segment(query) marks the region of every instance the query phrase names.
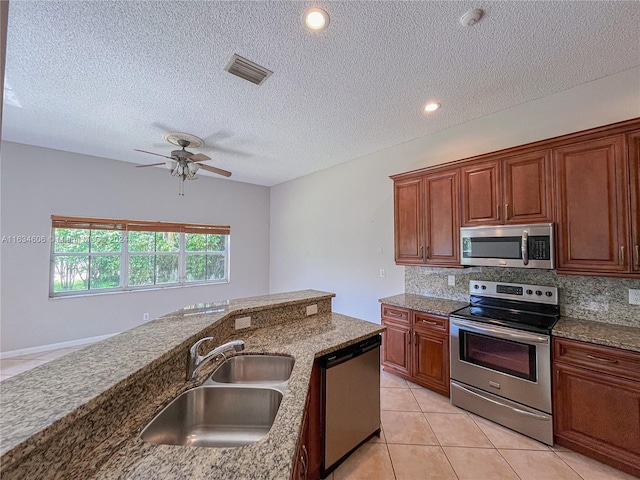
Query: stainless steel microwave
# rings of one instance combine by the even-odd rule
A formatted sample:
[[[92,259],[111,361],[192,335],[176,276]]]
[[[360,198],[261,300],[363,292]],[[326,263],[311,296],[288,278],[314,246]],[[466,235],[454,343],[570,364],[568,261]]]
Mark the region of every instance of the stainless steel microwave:
[[[546,224],[507,225],[497,226],[464,227],[460,228],[461,253],[461,264],[469,266],[495,266],[524,268],[555,269],[554,230],[552,222]]]

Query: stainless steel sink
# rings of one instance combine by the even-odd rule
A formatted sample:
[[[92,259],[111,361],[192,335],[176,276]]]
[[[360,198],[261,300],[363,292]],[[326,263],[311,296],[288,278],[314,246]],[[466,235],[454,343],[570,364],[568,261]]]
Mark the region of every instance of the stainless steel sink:
[[[142,440],[155,444],[209,447],[236,447],[257,442],[267,434],[273,423],[283,395],[279,389],[267,388],[201,386],[184,392],[173,401],[152,420],[141,433]]]
[[[238,355],[230,358],[213,372],[210,378],[211,382],[227,384],[275,384],[287,381],[290,377],[295,362],[293,358],[288,356],[266,355]]]

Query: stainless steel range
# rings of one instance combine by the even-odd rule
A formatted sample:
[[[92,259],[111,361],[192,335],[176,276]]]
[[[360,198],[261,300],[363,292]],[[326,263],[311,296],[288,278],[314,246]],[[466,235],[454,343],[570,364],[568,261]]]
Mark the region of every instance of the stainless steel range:
[[[455,405],[529,436],[549,445],[553,445],[553,429],[551,387],[551,331],[560,316],[558,302],[557,288],[553,287],[472,280],[470,284],[470,305],[450,314],[451,388],[451,402]]]

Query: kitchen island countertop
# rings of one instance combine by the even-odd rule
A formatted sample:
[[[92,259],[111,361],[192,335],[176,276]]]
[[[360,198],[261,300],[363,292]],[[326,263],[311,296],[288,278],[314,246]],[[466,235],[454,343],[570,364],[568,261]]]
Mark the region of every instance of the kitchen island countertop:
[[[2,443],[3,478],[52,478],[67,477],[105,479],[191,478],[290,479],[313,364],[316,357],[380,333],[385,329],[381,325],[331,312],[330,303],[333,294],[309,290],[199,305],[183,309],[2,382],[2,411],[0,415],[0,432]],[[263,439],[254,444],[233,448],[213,448],[154,445],[143,442],[139,436],[140,431],[153,416],[176,395],[194,385],[184,383],[187,344],[209,332],[220,322],[220,343],[236,338],[246,341],[244,354],[263,353],[291,355],[295,360],[293,371],[272,428]],[[226,326],[238,315],[249,313],[258,320],[264,318],[264,326],[236,332]],[[149,379],[160,384],[150,388],[161,393],[145,406],[143,389],[148,387]],[[318,314],[307,317],[303,314],[305,306],[318,302]],[[164,378],[163,367],[172,379]],[[271,322],[270,318],[279,316],[280,320]],[[203,381],[213,366],[198,381]]]

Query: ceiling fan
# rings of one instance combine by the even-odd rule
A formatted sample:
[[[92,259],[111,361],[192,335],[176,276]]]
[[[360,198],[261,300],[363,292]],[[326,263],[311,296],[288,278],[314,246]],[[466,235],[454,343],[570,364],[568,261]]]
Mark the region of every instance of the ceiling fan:
[[[163,157],[168,159],[167,161],[158,163],[143,165],[137,165],[137,167],[143,167],[157,166],[165,164],[170,171],[171,175],[178,177],[180,181],[179,195],[184,196],[184,188],[183,183],[185,179],[194,180],[198,178],[196,173],[200,168],[229,178],[232,174],[228,171],[200,163],[211,160],[211,158],[201,153],[194,154],[185,149],[190,146],[196,148],[201,147],[205,144],[203,140],[193,135],[177,132],[171,132],[163,136],[164,140],[174,145],[182,147],[182,150],[173,150],[169,156],[138,149],[133,149],[136,151]]]

